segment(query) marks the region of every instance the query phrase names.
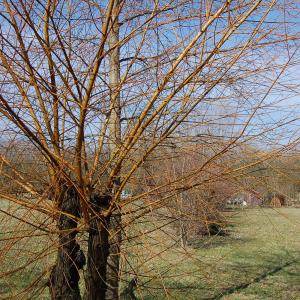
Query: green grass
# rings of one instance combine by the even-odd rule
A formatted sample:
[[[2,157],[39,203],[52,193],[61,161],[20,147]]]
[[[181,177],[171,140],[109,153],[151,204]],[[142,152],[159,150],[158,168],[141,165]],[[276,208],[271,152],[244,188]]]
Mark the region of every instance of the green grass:
[[[145,299],[221,299],[226,300],[241,299],[300,299],[300,209],[285,208],[275,210],[269,209],[247,209],[239,212],[239,214],[231,218],[234,224],[230,237],[215,237],[208,239],[199,239],[185,252],[181,249],[174,249],[160,255],[151,263],[153,280],[148,283],[146,288],[140,290],[140,298]]]
[[[166,230],[153,233],[140,239],[135,246],[128,243],[127,258],[139,276],[139,286],[135,293],[139,299],[151,300],[174,299],[248,300],[257,299],[265,300],[270,299],[300,299],[300,209],[290,208],[282,208],[274,210],[269,208],[247,209],[227,215],[233,225],[229,236],[194,239],[192,244],[186,250],[174,245],[170,231]],[[0,273],[6,272],[24,264],[48,246],[48,242],[42,237],[17,239],[16,244],[11,241],[0,241],[2,255]],[[54,262],[49,256],[44,258],[38,257],[36,261],[20,271],[14,274],[0,278],[0,299],[8,298],[25,288],[43,273]],[[29,290],[13,299],[50,299],[46,289],[42,295],[34,297],[29,295]],[[1,237],[10,235],[4,233],[4,225],[0,226],[2,233]],[[43,276],[41,283],[45,282],[47,276]],[[165,252],[167,246],[171,247]]]

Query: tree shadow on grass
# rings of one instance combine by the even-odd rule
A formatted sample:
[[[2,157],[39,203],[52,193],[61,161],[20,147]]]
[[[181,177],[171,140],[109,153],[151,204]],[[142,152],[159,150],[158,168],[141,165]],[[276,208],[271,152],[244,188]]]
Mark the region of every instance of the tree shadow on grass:
[[[294,259],[287,261],[286,262],[273,267],[272,269],[267,270],[256,277],[249,280],[249,281],[233,286],[229,287],[225,289],[221,292],[217,294],[210,297],[205,298],[201,298],[201,299],[206,300],[217,300],[221,299],[225,296],[227,296],[248,288],[250,285],[261,282],[269,276],[275,275],[277,273],[281,271],[285,268],[290,266],[300,261],[299,257],[298,259]],[[292,273],[293,276],[299,276],[299,274],[297,273]],[[274,264],[274,260],[272,260],[271,264]]]
[[[229,235],[223,236],[214,236],[200,237],[199,239],[189,242],[189,246],[195,249],[210,249],[218,247],[222,247],[227,245],[234,246],[241,245],[253,241],[253,239],[249,238],[242,238],[235,236],[231,233],[227,234]]]
[[[226,296],[237,294],[244,291],[249,288],[248,292],[261,295],[268,295],[269,291],[264,289],[264,285],[263,280],[271,280],[271,287],[278,279],[272,279],[272,276],[279,276],[280,283],[285,282],[284,290],[278,290],[279,293],[283,292],[282,296],[289,291],[295,293],[297,289],[296,287],[300,277],[299,273],[296,268],[300,267],[300,258],[296,250],[292,252],[287,252],[275,255],[266,254],[253,262],[241,264],[240,261],[230,265],[230,269],[224,269],[225,272],[235,269],[235,273],[239,272],[244,275],[240,277],[233,276],[231,277],[232,283],[235,280],[241,280],[231,286],[221,281],[220,283],[224,287],[213,287],[211,284],[207,285],[205,281],[199,280],[198,282],[188,283],[183,283],[179,281],[166,282],[164,287],[170,295],[170,299],[185,299],[218,300]],[[151,295],[147,295],[143,299],[159,300],[166,299],[162,289],[160,291],[156,290],[156,293]],[[260,282],[263,286],[257,286]],[[271,293],[275,291],[271,288]]]
[[[156,288],[154,293],[149,294],[139,298],[137,299],[150,300],[159,300],[166,299],[166,295],[165,292],[167,289],[168,293],[168,299],[191,299],[190,297],[191,293],[194,294],[200,294],[205,292],[207,287],[203,286],[198,285],[200,284],[195,285],[195,284],[182,283],[178,281],[174,281],[174,282],[165,283],[164,287],[162,287],[158,289]]]
[[[213,235],[207,236],[209,235],[203,236],[199,235],[199,237],[189,241],[188,245],[192,248],[197,249],[211,249],[213,248],[227,246],[227,245],[236,246],[253,241],[255,239],[243,237],[240,237],[238,231],[236,230],[237,226],[236,224],[231,223],[226,226],[224,231],[225,235]]]

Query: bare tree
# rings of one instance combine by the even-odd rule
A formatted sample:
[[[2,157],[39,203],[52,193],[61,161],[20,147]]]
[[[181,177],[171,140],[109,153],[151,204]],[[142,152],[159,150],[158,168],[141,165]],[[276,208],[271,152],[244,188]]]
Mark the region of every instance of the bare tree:
[[[36,258],[44,257],[56,250],[56,261],[50,272],[48,284],[52,299],[82,299],[79,286],[81,270],[85,272],[85,299],[118,299],[122,257],[127,264],[126,253],[122,254],[122,242],[128,238],[126,231],[132,224],[182,191],[192,189],[212,179],[199,180],[199,175],[226,153],[233,153],[235,148],[293,124],[297,118],[289,114],[281,119],[264,123],[259,121],[270,106],[269,96],[281,89],[283,98],[270,101],[279,103],[293,94],[295,89],[281,83],[281,79],[295,63],[298,51],[298,33],[289,27],[289,23],[268,21],[272,14],[280,16],[290,4],[273,1],[179,1],[129,2],[112,0],[103,2],[91,1],[24,1],[2,0],[1,4],[0,90],[1,138],[5,142],[1,156],[1,176],[14,183],[21,192],[16,195],[12,190],[1,186],[0,197],[25,209],[24,215],[16,217],[18,221],[34,228],[33,237],[42,231],[51,244],[35,252]],[[144,186],[138,175],[142,168],[155,156],[160,156],[159,147],[171,147],[200,141],[208,146],[203,161],[172,180],[163,180],[158,184]],[[31,144],[32,166],[42,165],[37,182],[33,182],[29,170],[24,171],[22,163],[16,165],[9,153],[13,142]],[[222,169],[222,176],[228,176],[250,166]],[[37,217],[29,222],[26,217],[29,211],[43,215],[44,221]],[[125,199],[120,194],[129,187],[138,192]],[[29,259],[22,267],[7,271],[7,274],[32,266],[33,260]],[[23,292],[40,291],[33,288],[42,277]],[[291,146],[298,142],[295,138],[287,143]],[[154,182],[156,175],[152,174],[149,180]],[[13,214],[6,212],[9,218],[14,218]],[[283,54],[278,56],[278,48]],[[130,274],[135,274],[133,266]]]

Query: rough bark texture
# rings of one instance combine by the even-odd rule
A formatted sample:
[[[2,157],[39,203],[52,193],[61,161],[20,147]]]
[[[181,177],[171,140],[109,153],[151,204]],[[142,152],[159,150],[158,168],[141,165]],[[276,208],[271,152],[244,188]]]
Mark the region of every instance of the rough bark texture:
[[[104,300],[106,295],[107,287],[106,277],[107,269],[107,260],[109,253],[109,233],[108,229],[109,223],[109,217],[105,217],[101,214],[103,210],[111,202],[111,196],[103,195],[105,196],[97,195],[93,195],[91,199],[91,206],[93,211],[91,214],[91,218],[89,228],[89,234],[87,260],[87,268],[85,278],[86,285],[85,300]]]
[[[106,298],[106,300],[115,300],[119,299],[119,291],[120,269],[120,253],[121,249],[120,248],[122,235],[121,234],[121,214],[117,212],[112,215],[110,222],[109,231],[110,235],[109,239],[110,249],[110,253],[108,261],[107,280],[108,288]]]
[[[54,266],[50,275],[49,284],[50,294],[52,300],[76,300],[81,299],[79,287],[79,270],[82,269],[85,264],[85,257],[79,245],[76,241],[77,227],[77,222],[71,216],[78,218],[80,215],[80,206],[78,194],[74,188],[70,187],[71,188],[65,188],[58,199],[58,206],[61,212],[57,225],[57,226],[61,233],[59,235],[59,246],[57,256],[56,265]]]

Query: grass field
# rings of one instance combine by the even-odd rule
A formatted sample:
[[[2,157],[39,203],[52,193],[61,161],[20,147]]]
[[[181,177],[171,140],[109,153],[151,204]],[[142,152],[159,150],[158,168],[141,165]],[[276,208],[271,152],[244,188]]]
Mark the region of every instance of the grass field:
[[[163,252],[160,243],[155,243],[155,239],[163,240],[165,245],[172,244],[168,234],[157,233],[150,238],[152,242],[151,249],[141,244],[137,247],[143,247],[143,251],[139,248],[138,258],[145,261],[151,256],[147,263],[139,264],[135,258],[129,258],[139,274],[142,274],[139,287],[136,291],[137,298],[146,300],[171,299],[212,299],[234,300],[271,299],[300,299],[300,209],[290,208],[282,208],[274,210],[269,208],[262,208],[258,209],[246,209],[229,214],[232,225],[230,235],[225,237],[214,237],[196,240],[186,250],[176,247]],[[12,294],[26,287],[33,279],[43,275],[43,271],[49,265],[49,256],[38,260],[27,268],[16,274],[0,278],[0,299],[12,299]],[[0,249],[5,255],[2,259],[1,274],[15,268],[24,263],[24,259],[18,255],[30,253],[30,247],[33,247],[30,259],[34,258],[34,253],[38,253],[38,249],[49,245],[41,238],[35,242],[29,239],[24,239],[15,247],[12,243],[10,252],[2,251],[7,248],[7,242],[0,240]],[[43,294],[30,298],[27,293],[18,295],[15,299],[49,299],[46,289]],[[22,245],[24,251],[20,251],[20,245]]]
[[[274,210],[269,208],[262,208],[258,209],[247,209],[240,211],[231,217],[233,225],[230,237],[214,237],[204,240],[195,241],[194,246],[184,252],[178,248],[160,256],[155,268],[157,273],[162,273],[151,285],[160,286],[160,290],[148,289],[148,294],[142,293],[144,299],[216,299],[230,300],[275,299],[300,299],[300,209],[288,208],[282,208]]]

